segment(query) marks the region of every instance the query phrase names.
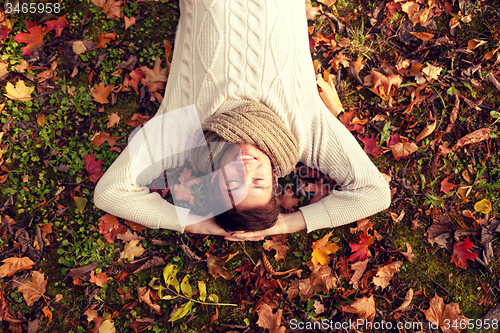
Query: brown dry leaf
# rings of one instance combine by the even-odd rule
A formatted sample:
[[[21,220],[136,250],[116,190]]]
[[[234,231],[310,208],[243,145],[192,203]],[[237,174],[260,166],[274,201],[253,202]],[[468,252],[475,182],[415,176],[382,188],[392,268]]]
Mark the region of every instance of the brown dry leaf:
[[[358,261],[352,264],[351,263],[351,268],[354,272],[354,273],[349,282],[349,284],[352,284],[354,289],[358,289],[358,284],[363,274],[366,269],[368,262],[369,259],[366,259],[362,261]]]
[[[108,43],[112,40],[115,40],[116,34],[116,32],[112,33],[100,33],[98,36],[98,43],[96,47],[96,49],[103,48],[105,48]]]
[[[25,300],[28,306],[32,305],[41,297],[42,297],[46,290],[47,281],[44,278],[44,274],[35,270],[32,274],[32,281],[28,281],[18,286],[18,290],[22,293]]]
[[[117,143],[115,142],[121,138],[122,137],[111,137],[108,133],[102,132],[97,132],[91,139],[91,141],[93,145],[98,147],[104,143],[104,142],[108,142],[108,144],[112,147]]]
[[[402,261],[396,261],[384,266],[377,269],[377,275],[374,277],[373,282],[375,286],[379,286],[383,289],[388,286],[390,281],[395,273],[398,272],[403,263]]]
[[[107,0],[103,7],[102,7],[104,15],[105,14],[106,14],[107,18],[112,20],[116,20],[121,18],[122,16],[123,18],[123,12],[122,12],[120,7],[123,3],[123,1],[121,0],[117,1],[113,0]]]
[[[402,159],[403,158],[407,158],[413,153],[418,150],[418,146],[413,142],[408,142],[408,138],[402,137],[398,137],[401,141],[399,142],[395,145],[389,146],[396,160]]]
[[[0,278],[7,277],[12,275],[20,271],[30,269],[33,267],[34,263],[29,257],[25,257],[19,258],[15,257],[13,258],[8,258],[2,261],[4,263],[0,268]]]
[[[430,33],[422,32],[410,32],[410,34],[411,34],[425,42],[426,41],[432,39],[435,35]]]
[[[126,232],[122,234],[118,234],[116,238],[117,238],[125,242],[129,242],[133,240],[141,240],[145,239],[144,237],[140,236],[138,236],[136,232],[132,233],[128,228]]]
[[[26,70],[29,66],[30,67],[28,62],[26,60],[22,59],[21,59],[19,64],[13,69],[18,72],[22,72]]]
[[[453,146],[452,151],[456,151],[457,149],[469,144],[476,143],[485,140],[489,139],[489,136],[491,132],[491,128],[482,128],[466,135],[457,141],[457,143]]]
[[[281,326],[282,313],[282,309],[277,309],[273,315],[273,309],[268,304],[264,303],[256,311],[259,317],[257,324],[258,326],[269,330],[270,333],[285,333],[287,327]]]
[[[397,214],[390,212],[389,212],[394,224],[395,225],[399,223],[404,218],[405,214],[405,210],[403,208],[402,210],[399,215],[399,217]]]
[[[91,0],[93,4],[94,3],[97,6],[102,8],[106,2],[106,0]]]
[[[460,332],[460,323],[463,322],[467,323],[468,319],[464,316],[460,315],[459,303],[454,303],[444,304],[443,299],[437,295],[437,292],[432,300],[431,298],[429,309],[421,311],[425,314],[427,320],[438,325],[444,333],[456,333]],[[459,323],[453,327],[455,325],[448,325],[445,323],[455,323]]]
[[[319,0],[319,2],[324,4],[329,7],[330,6],[335,4],[337,0]]]
[[[85,45],[83,41],[79,40],[76,40],[72,45],[72,49],[75,54],[79,55],[87,51],[87,47]]]
[[[142,73],[144,73],[146,81],[149,82],[166,82],[167,80],[167,76],[168,72],[167,68],[162,68],[161,65],[161,60],[158,56],[157,58],[156,56],[155,63],[153,70],[145,66],[142,66],[141,69]]]
[[[230,254],[225,255],[221,257],[214,256],[209,253],[206,253],[207,259],[207,265],[210,273],[215,279],[219,276],[223,277],[224,279],[229,280],[235,275],[224,267],[224,264],[240,252],[238,250],[237,252]]]
[[[126,125],[128,125],[134,127],[142,126],[143,124],[149,120],[149,116],[145,116],[138,113],[134,113],[134,114],[130,120],[125,121]]]
[[[320,9],[320,7],[316,7],[312,6],[310,0],[305,0],[305,7],[307,20],[314,20]]]
[[[9,64],[7,63],[1,62],[0,60],[0,77],[1,77],[9,72],[8,69]]]
[[[91,271],[90,278],[89,282],[94,283],[98,286],[101,287],[110,279],[109,276],[108,278],[105,272],[104,272],[97,274],[94,273],[94,271]]]
[[[314,291],[321,292],[326,294],[334,287],[336,287],[339,282],[333,273],[331,267],[327,265],[317,266],[313,268],[308,264],[308,268],[312,268],[309,280],[312,287]]]
[[[438,80],[438,78],[443,68],[431,65],[429,65],[423,69],[422,70],[423,73],[427,76],[435,80]]]
[[[350,228],[350,232],[353,234],[359,231],[361,231],[365,234],[368,234],[369,229],[373,229],[373,223],[371,223],[369,219],[365,218],[364,219],[358,220],[357,223],[357,227],[355,228]]]
[[[114,87],[114,85],[108,86],[104,86],[104,82],[100,82],[97,86],[92,92],[95,101],[100,103],[103,104],[109,103],[108,99],[107,99],[111,92]]]
[[[146,287],[137,287],[138,295],[138,300],[147,304],[150,308],[154,310],[156,314],[161,315],[162,313],[160,305],[152,302],[150,296],[150,290]]]
[[[322,77],[319,73],[316,76],[317,85],[321,88],[321,92],[319,94],[325,104],[332,114],[336,117],[342,112],[344,111],[338,95],[336,91],[335,86],[332,80],[332,76],[325,70]]]
[[[110,128],[118,124],[119,124],[120,118],[121,117],[114,113],[108,116],[109,120],[107,124],[107,128]]]
[[[426,127],[417,137],[415,141],[415,142],[419,142],[420,141],[424,138],[428,136],[433,133],[436,127],[437,123],[437,121],[434,121],[434,122]]]
[[[404,302],[397,308],[393,311],[392,310],[392,314],[394,312],[401,311],[407,308],[410,304],[413,298],[414,292],[412,288],[410,288],[407,292],[405,296]]]
[[[369,298],[365,297],[356,299],[354,302],[349,305],[341,305],[341,311],[351,313],[358,314],[358,319],[367,320],[370,322],[373,322],[376,312],[375,303],[373,295]]]
[[[124,251],[120,254],[120,258],[127,259],[129,262],[133,261],[135,257],[140,257],[145,251],[145,250],[142,246],[142,244],[137,245],[139,241],[140,240],[131,240],[131,241],[125,244]]]
[[[136,18],[134,17],[129,18],[126,16],[124,16],[125,27],[125,31],[126,30],[130,27],[136,23]]]
[[[272,250],[276,250],[275,259],[278,260],[284,259],[286,253],[289,248],[286,244],[287,240],[287,235],[285,234],[281,234],[283,235],[276,235],[271,237],[271,240],[266,240],[263,245],[263,248],[268,251]]]
[[[315,301],[314,303],[315,313],[318,315],[325,312],[325,308],[323,304],[319,301]]]
[[[373,70],[368,73],[371,73],[373,77],[373,88],[370,88],[371,91],[378,96],[383,100],[387,102],[389,106],[392,106],[393,101],[392,96],[394,96],[396,90],[402,82],[402,77],[396,74],[392,74],[388,76],[386,76],[379,72]]]
[[[447,180],[451,177],[449,176],[448,176],[441,182],[441,186],[440,190],[445,193],[449,195],[451,195],[450,191],[455,187],[458,185],[456,185],[451,183]]]
[[[401,252],[401,254],[405,256],[406,259],[411,263],[412,263],[412,261],[415,256],[412,251],[411,245],[407,242],[406,241],[407,252]]]
[[[321,239],[314,242],[312,246],[313,251],[311,261],[315,268],[319,264],[324,265],[328,264],[330,260],[329,254],[335,253],[340,247],[336,243],[332,243],[328,242],[329,237],[331,236],[333,232],[330,232]]]
[[[476,39],[472,39],[468,41],[468,45],[467,49],[469,50],[473,50],[480,46],[487,44],[487,42],[485,41],[480,40]]]

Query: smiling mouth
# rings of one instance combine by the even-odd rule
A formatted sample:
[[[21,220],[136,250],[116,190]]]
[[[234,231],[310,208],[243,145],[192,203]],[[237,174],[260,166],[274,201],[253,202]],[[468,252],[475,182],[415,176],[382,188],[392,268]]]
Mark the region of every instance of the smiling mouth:
[[[256,160],[256,158],[249,153],[245,152],[241,152],[243,153],[238,154],[233,161],[239,161],[252,160]]]

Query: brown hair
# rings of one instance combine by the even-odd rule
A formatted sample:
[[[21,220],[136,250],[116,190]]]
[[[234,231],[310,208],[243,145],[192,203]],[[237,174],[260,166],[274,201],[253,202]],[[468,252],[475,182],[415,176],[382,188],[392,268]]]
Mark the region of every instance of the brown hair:
[[[273,226],[277,221],[280,211],[280,193],[276,191],[277,184],[274,176],[272,179],[272,196],[269,202],[263,205],[243,210],[237,210],[232,199],[231,192],[229,190],[229,195],[231,196],[232,208],[218,215],[214,216],[216,223],[221,227],[228,232],[241,231],[258,231],[267,229]],[[211,190],[212,203],[214,207],[218,205],[222,199],[222,195],[220,189],[218,179],[219,175],[217,175],[215,181],[212,183]]]

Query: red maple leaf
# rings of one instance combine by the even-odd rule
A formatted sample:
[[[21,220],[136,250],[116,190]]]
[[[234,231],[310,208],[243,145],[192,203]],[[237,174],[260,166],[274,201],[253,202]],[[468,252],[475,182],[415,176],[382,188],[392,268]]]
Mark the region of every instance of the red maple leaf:
[[[27,43],[28,45],[24,47],[22,55],[27,55],[43,45],[43,40],[44,34],[41,28],[37,24],[30,21],[26,21],[26,27],[30,33],[21,33],[17,34],[14,38],[18,43]]]
[[[474,260],[477,258],[477,254],[469,250],[473,247],[473,243],[469,241],[468,237],[462,242],[454,244],[454,247],[451,262],[454,263],[458,267],[465,269],[467,268],[467,259]]]
[[[9,32],[13,31],[13,30],[4,26],[0,26],[0,40],[7,40]]]
[[[299,200],[298,199],[293,197],[293,192],[289,187],[281,197],[281,206],[287,210],[288,211],[293,211],[293,207],[297,205],[298,205]]]
[[[89,175],[90,180],[94,182],[94,183],[101,178],[104,174],[101,170],[102,170],[103,165],[102,167],[103,161],[101,160],[96,160],[96,158],[93,154],[89,154],[84,157],[85,163],[85,167]]]
[[[393,146],[400,142],[399,137],[397,134],[394,134],[390,136],[390,141],[388,143],[388,147]]]
[[[349,263],[350,262],[355,262],[359,260],[365,260],[368,256],[368,247],[373,244],[375,240],[375,236],[369,236],[361,233],[360,238],[360,243],[358,244],[353,243],[349,243],[349,245],[354,253],[348,258]]]
[[[59,37],[61,34],[63,29],[66,28],[70,28],[70,26],[66,18],[67,14],[55,20],[47,21],[45,22],[46,26],[46,32],[44,33],[48,33],[50,31],[55,30],[56,32],[56,37]]]
[[[382,153],[382,149],[379,147],[377,145],[376,137],[374,136],[369,136],[361,137],[363,136],[358,136],[358,138],[362,141],[364,145],[364,149],[363,150],[368,154],[370,154],[376,157],[381,153]]]
[[[113,243],[117,235],[125,233],[129,229],[124,225],[119,223],[115,216],[108,214],[106,214],[100,218],[99,227],[99,233],[103,235],[109,243]]]

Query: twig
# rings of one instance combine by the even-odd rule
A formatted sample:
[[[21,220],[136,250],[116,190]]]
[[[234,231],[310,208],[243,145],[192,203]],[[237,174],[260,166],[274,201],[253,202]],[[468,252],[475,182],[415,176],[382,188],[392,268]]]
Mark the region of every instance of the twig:
[[[244,252],[250,260],[252,262],[253,266],[256,266],[256,264],[250,256],[246,250],[243,244],[242,246],[242,243],[243,243],[244,245],[245,241],[243,241],[241,242],[237,242],[241,248],[242,248]]]

